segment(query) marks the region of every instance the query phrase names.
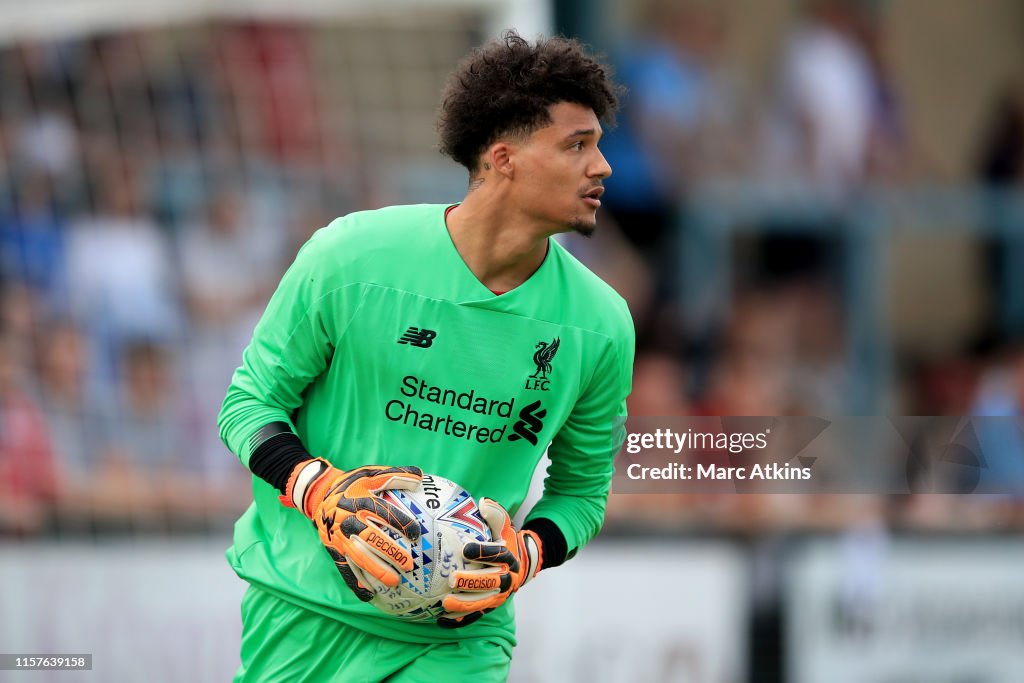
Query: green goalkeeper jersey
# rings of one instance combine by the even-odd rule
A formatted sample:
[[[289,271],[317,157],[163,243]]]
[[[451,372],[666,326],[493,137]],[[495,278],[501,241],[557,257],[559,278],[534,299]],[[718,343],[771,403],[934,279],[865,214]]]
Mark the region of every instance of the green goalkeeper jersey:
[[[627,305],[616,293],[553,240],[539,269],[518,288],[496,296],[472,274],[452,243],[445,224],[446,205],[416,205],[353,213],[318,231],[299,252],[270,301],[228,389],[219,420],[222,439],[248,465],[250,439],[264,424],[288,421],[309,452],[343,470],[363,465],[414,466],[457,482],[475,497],[492,497],[514,514],[526,497],[532,474],[547,447],[550,460],[542,496],[527,516],[551,519],[565,535],[570,555],[600,530],[613,469],[613,457],[622,442],[621,422],[631,383],[634,337]],[[297,604],[384,637],[413,642],[443,642],[475,637],[514,640],[512,601],[467,628],[446,630],[430,622],[404,622],[358,600],[342,581],[309,519],[279,502],[277,489],[253,476],[254,503],[238,521],[228,559],[240,577]]]

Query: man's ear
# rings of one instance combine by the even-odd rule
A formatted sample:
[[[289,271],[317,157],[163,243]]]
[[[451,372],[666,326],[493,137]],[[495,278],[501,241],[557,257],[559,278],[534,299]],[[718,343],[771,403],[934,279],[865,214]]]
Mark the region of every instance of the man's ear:
[[[484,171],[493,171],[507,177],[511,178],[514,172],[514,167],[515,147],[511,143],[504,141],[499,141],[490,146],[485,153],[482,160],[482,166]]]

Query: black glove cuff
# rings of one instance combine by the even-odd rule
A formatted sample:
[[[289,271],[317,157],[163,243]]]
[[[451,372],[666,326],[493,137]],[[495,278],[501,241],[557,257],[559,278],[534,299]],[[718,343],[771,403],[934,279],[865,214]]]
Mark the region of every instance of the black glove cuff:
[[[523,530],[528,530],[536,533],[541,542],[542,554],[541,570],[561,565],[571,556],[568,552],[567,542],[565,536],[554,522],[546,518],[536,518],[526,522],[523,526]]]
[[[290,475],[296,465],[312,458],[299,439],[285,422],[274,422],[266,425],[256,432],[250,440],[251,452],[248,466],[251,472],[284,493]]]

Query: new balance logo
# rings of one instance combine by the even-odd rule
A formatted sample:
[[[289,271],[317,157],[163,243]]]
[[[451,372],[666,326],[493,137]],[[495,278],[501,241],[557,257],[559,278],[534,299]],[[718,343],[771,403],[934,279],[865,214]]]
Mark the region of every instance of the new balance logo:
[[[437,336],[437,332],[429,329],[413,327],[409,327],[407,331],[402,336],[397,343],[402,344],[410,344],[422,348],[428,348],[432,345],[433,339]]]
[[[514,433],[508,436],[510,441],[515,441],[524,439],[534,446],[538,445],[538,440],[537,436],[543,428],[543,424],[542,420],[546,415],[546,409],[541,408],[541,402],[537,400],[524,407],[519,413],[519,419],[512,427]]]

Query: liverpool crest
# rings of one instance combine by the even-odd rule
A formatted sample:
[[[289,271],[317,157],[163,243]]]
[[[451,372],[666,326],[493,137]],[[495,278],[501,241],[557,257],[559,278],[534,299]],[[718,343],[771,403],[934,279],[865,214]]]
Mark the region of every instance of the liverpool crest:
[[[553,371],[552,363],[560,344],[560,340],[557,336],[550,342],[541,341],[536,344],[533,359],[537,369],[526,381],[525,389],[547,391],[549,383],[548,375]]]

